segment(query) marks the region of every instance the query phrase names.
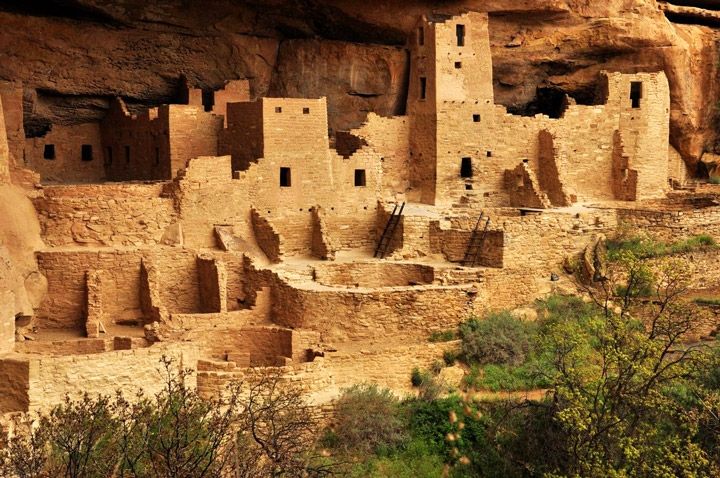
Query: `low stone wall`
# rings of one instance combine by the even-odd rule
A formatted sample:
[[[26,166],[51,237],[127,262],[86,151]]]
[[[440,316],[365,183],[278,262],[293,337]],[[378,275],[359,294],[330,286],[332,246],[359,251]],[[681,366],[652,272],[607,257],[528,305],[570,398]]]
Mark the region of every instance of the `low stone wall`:
[[[364,263],[330,263],[313,267],[315,281],[326,286],[369,287],[387,287],[426,284],[432,283],[434,279],[434,269],[430,266],[419,264],[404,264],[388,262],[366,262]]]
[[[338,341],[359,340],[397,334],[426,336],[430,331],[452,327],[466,318],[475,310],[476,288],[472,285],[452,286],[437,286],[397,287],[378,290],[360,288],[352,290],[333,288],[318,285],[314,287],[301,284],[289,285],[278,278],[272,290],[272,317],[274,322],[292,328],[305,328],[320,332],[324,341]]]
[[[673,210],[664,211],[644,209],[621,209],[617,211],[619,221],[641,230],[646,231],[657,238],[669,241],[673,241],[695,235],[707,234],[720,241],[720,206],[683,211]]]
[[[181,343],[177,344],[158,344],[148,348],[117,351],[88,355],[56,356],[38,358],[26,355],[15,354],[0,360],[0,386],[7,386],[8,390],[0,390],[0,413],[19,411],[47,411],[64,400],[66,396],[77,399],[85,393],[111,395],[120,390],[128,397],[133,397],[140,389],[148,396],[158,392],[164,385],[161,360],[163,356],[172,359],[175,366],[194,370],[197,363],[197,347],[193,344]],[[188,386],[196,386],[195,375],[190,375]]]

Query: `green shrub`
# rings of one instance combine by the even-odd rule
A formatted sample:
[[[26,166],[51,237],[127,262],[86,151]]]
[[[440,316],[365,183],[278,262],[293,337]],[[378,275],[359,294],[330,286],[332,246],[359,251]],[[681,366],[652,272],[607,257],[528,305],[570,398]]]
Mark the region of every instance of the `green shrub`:
[[[461,341],[461,350],[463,358],[467,363],[520,365],[525,361],[530,351],[536,327],[533,322],[524,321],[513,316],[506,312],[488,314],[485,319],[472,318],[460,325],[459,334]]]
[[[447,366],[453,366],[455,363],[458,357],[458,353],[454,350],[446,350],[443,354],[443,360]]]
[[[720,177],[716,176],[712,176],[708,178],[708,183],[713,184],[715,185],[720,184]]]
[[[444,362],[440,361],[441,360],[437,360],[433,362],[431,366],[430,371],[433,375],[437,375],[441,372],[444,367]]]
[[[716,305],[714,306],[720,305],[720,299],[716,298],[697,298],[693,300],[693,302],[699,305]]]
[[[422,440],[413,440],[397,453],[388,456],[372,457],[368,460],[353,467],[348,474],[350,477],[363,478],[436,478],[442,476],[444,465],[442,456],[431,452]]]
[[[428,341],[434,343],[451,341],[457,339],[455,330],[446,330],[444,331],[435,331],[430,334]]]
[[[334,447],[348,453],[357,453],[363,455],[370,453],[375,453],[396,447],[407,440],[407,436],[399,400],[394,396],[390,390],[367,384],[353,386],[343,392],[335,406],[335,424],[333,428],[332,443]]]

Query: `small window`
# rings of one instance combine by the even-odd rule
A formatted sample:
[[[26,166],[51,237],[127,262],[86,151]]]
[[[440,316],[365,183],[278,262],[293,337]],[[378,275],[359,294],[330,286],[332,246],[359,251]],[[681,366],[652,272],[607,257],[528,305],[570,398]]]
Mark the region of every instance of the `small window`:
[[[125,156],[125,160],[128,165],[130,162],[130,146],[125,146],[124,148]]]
[[[275,113],[282,113],[282,107],[278,107],[280,106],[276,107],[275,108]]]
[[[47,144],[44,146],[43,157],[44,159],[49,160],[53,160],[56,158],[55,151],[55,145],[53,144]]]
[[[280,187],[290,187],[291,185],[291,169],[287,167],[281,167],[280,170]]]
[[[159,147],[155,147],[155,164],[156,166],[160,164],[160,151]]]
[[[454,64],[455,69],[460,69],[462,66],[462,62],[458,61],[457,60]]]
[[[93,150],[92,145],[83,144],[81,147],[81,160],[84,161],[92,161],[93,159]]]
[[[423,47],[425,39],[424,38],[424,26],[423,28],[422,26],[418,28],[418,45]]]
[[[472,114],[473,122],[477,123],[480,122],[480,114]]]
[[[427,81],[426,77],[420,77],[420,99],[426,99],[426,91]]]
[[[492,151],[487,151],[486,154],[487,157],[492,157]]]
[[[461,160],[460,176],[463,178],[471,178],[473,175],[472,166],[472,162],[470,157],[463,157]]]
[[[306,107],[304,107],[303,110],[303,114],[307,114],[306,115],[310,113],[310,108]]]
[[[354,185],[357,187],[365,187],[366,185],[366,173],[364,169],[357,169],[355,170],[354,179]]]
[[[456,27],[457,46],[461,47],[465,45],[465,25],[461,24],[457,24]]]
[[[201,95],[201,99],[203,107],[205,112],[212,112],[214,105],[214,92],[211,90],[202,90]]]
[[[640,103],[642,96],[642,82],[631,82],[630,96],[632,108],[640,108]]]

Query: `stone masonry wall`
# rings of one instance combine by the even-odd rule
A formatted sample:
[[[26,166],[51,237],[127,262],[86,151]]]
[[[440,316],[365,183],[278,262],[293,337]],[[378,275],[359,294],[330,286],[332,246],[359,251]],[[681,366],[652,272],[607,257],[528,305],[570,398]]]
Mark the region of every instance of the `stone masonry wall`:
[[[161,197],[162,183],[150,184],[94,185],[54,186],[44,188],[44,196],[34,200],[42,228],[42,237],[47,244],[53,246],[81,245],[86,246],[141,246],[161,243],[166,229],[176,218],[172,198]]]
[[[25,160],[26,166],[40,174],[41,180],[45,183],[69,183],[100,182],[105,179],[104,158],[101,139],[100,125],[96,123],[87,123],[71,126],[53,125],[52,129],[44,136],[25,139]],[[45,157],[46,148],[54,150],[51,160]],[[89,156],[83,157],[82,147],[89,147]]]

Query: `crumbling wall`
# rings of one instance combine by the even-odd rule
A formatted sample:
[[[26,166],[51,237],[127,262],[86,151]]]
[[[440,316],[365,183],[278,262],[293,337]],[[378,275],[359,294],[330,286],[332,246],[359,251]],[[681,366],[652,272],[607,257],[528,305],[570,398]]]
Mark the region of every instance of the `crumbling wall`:
[[[37,252],[38,267],[47,279],[48,288],[47,295],[37,310],[37,324],[39,328],[61,328],[85,331],[85,310],[86,296],[85,271],[104,270],[102,295],[104,315],[112,322],[119,320],[134,320],[141,317],[139,291],[141,254],[137,251],[68,251],[50,249]]]
[[[169,117],[169,109],[168,105],[146,110],[137,115],[130,115],[124,102],[118,98],[111,102],[110,108],[101,123],[101,130],[105,169],[109,180],[122,181],[137,179],[171,179]]]
[[[151,184],[90,185],[56,186],[44,188],[44,195],[33,201],[38,212],[42,229],[42,237],[50,246],[82,245],[87,246],[130,246],[153,245],[161,243],[167,229],[177,218],[172,198],[161,197],[163,184]]]
[[[550,200],[540,188],[538,180],[535,174],[525,162],[521,162],[512,170],[506,170],[505,175],[505,183],[510,199],[510,205],[518,207],[533,208],[547,208],[552,207]]]
[[[227,312],[227,307],[226,299],[227,297],[227,274],[225,265],[222,261],[218,260],[207,254],[200,254],[197,258],[198,281],[199,287],[199,299],[201,311],[209,313],[218,312]]]
[[[223,126],[223,117],[207,112],[199,107],[180,105],[168,105],[168,125],[170,164],[170,178],[175,177],[180,170],[186,168],[190,159],[201,156],[216,156],[218,152],[218,139]]]
[[[386,118],[371,112],[367,117],[366,122],[358,128],[351,131],[352,134],[361,138],[380,155],[380,159],[382,163],[382,190],[384,194],[399,193],[405,193],[410,185],[410,171],[411,167],[409,150],[410,138],[409,118],[405,117],[398,117]]]

